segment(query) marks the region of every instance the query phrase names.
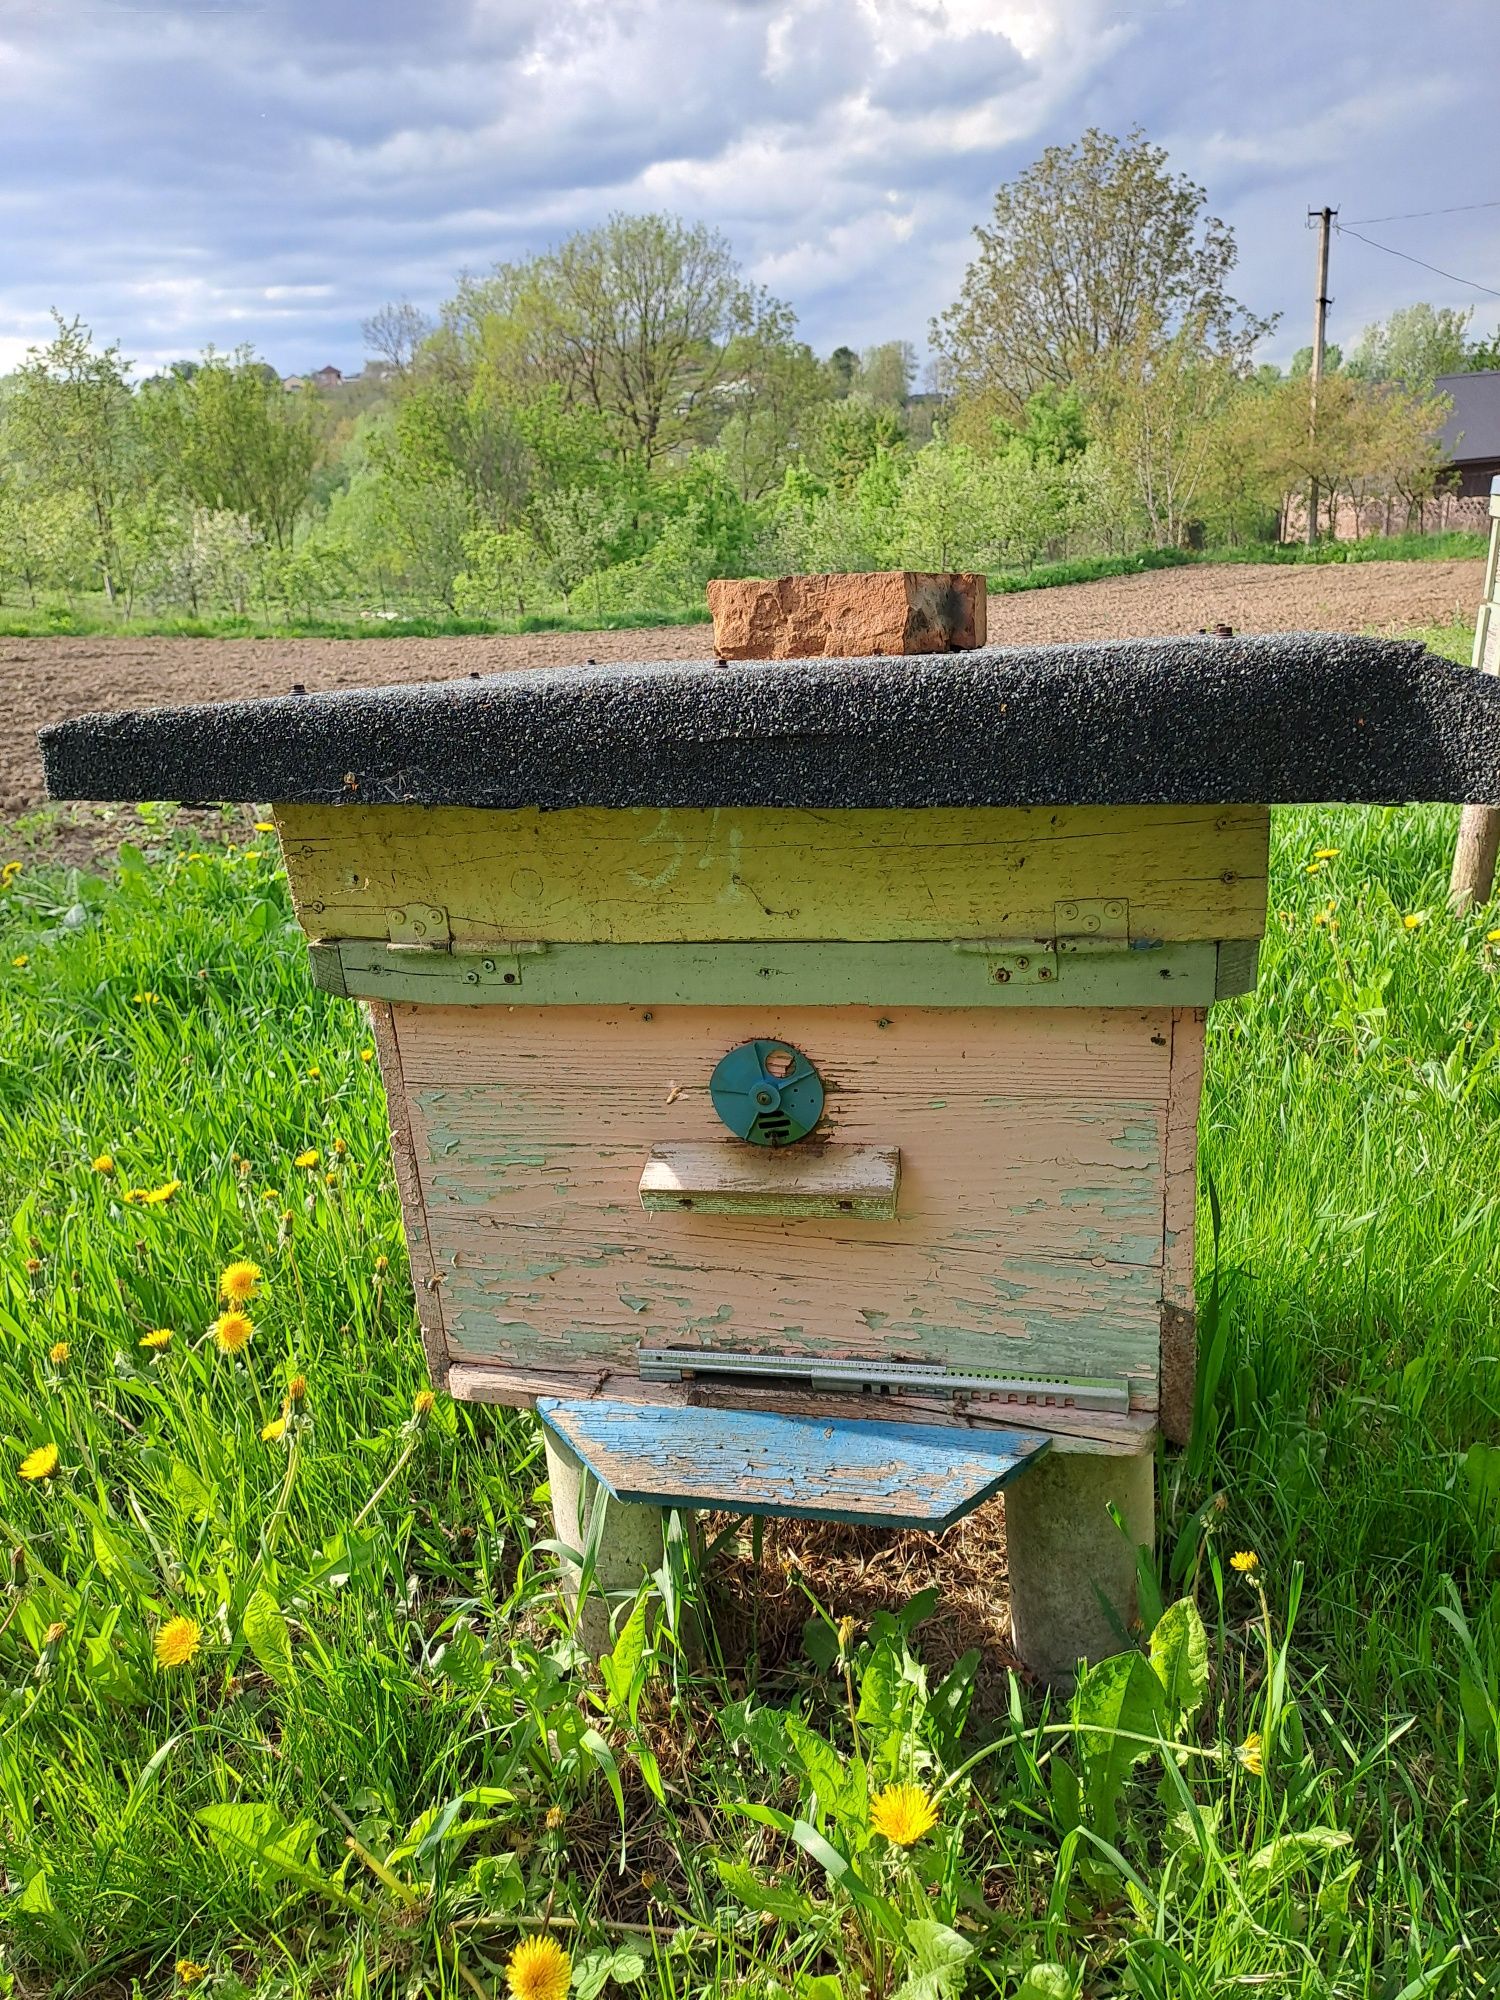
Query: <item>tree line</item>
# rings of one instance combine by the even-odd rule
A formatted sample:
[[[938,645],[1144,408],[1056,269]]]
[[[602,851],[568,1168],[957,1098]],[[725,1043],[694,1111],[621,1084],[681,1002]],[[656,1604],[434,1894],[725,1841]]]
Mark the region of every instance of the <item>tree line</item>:
[[[1383,529],[1407,527],[1444,484],[1436,375],[1500,362],[1461,313],[1414,305],[1367,331],[1347,358],[1332,349],[1311,428],[1304,353],[1285,374],[1252,358],[1274,323],[1234,299],[1235,239],[1196,186],[1138,131],[1122,139],[1095,131],[1050,150],[998,192],[956,301],[929,328],[934,361],[923,389],[909,342],[815,355],[788,304],[748,280],[719,232],[666,215],[619,215],[535,257],[462,278],[434,321],[403,300],[367,320],[365,375],[333,389],[290,388],[249,349],[208,353],[140,381],[119,349],[65,318],[0,386],[0,592],[38,603],[95,592],[128,609],[294,614],[420,611],[502,619],[566,612],[607,621],[694,609],[710,575],[900,566],[1008,571],[1057,557],[1275,540],[1290,500],[1315,480],[1327,503]]]

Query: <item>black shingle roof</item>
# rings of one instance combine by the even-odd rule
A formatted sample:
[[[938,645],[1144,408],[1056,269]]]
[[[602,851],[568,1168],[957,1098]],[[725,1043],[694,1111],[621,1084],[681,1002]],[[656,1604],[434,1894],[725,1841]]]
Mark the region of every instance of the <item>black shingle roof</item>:
[[[46,778],[52,797],[537,807],[667,805],[848,807],[1500,799],[1500,681],[1436,660],[1415,643],[1335,635],[1292,634],[1250,638],[1165,638],[1090,645],[981,650],[939,657],[529,670],[489,678],[86,717],[41,731]]]

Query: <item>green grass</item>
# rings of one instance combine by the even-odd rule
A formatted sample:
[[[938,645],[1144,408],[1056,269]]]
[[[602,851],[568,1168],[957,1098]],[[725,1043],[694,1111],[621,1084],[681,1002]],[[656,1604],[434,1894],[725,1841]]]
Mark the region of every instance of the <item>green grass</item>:
[[[1393,536],[1372,536],[1349,542],[1321,541],[1310,548],[1301,543],[1258,545],[1204,552],[1198,559],[1209,563],[1243,563],[1272,562],[1292,565],[1354,563],[1372,561],[1446,560],[1484,557],[1488,544],[1488,534],[1484,531],[1454,530],[1428,535],[1409,533]]]
[[[47,637],[92,635],[237,638],[241,637],[402,638],[640,629],[707,622],[707,607],[620,614],[607,619],[558,613],[507,620],[489,620],[436,613],[394,614],[388,617],[351,613],[312,617],[276,617],[228,614],[196,618],[169,612],[125,616],[109,611],[100,598],[81,605],[18,606],[0,604],[0,637]]]
[[[0,1531],[13,1557],[0,1596],[0,1972],[10,1993],[165,1994],[188,1957],[212,1994],[493,1994],[515,1940],[546,1922],[574,1957],[578,1995],[648,1984],[657,1995],[994,1996],[1453,1995],[1495,1992],[1500,1847],[1495,1798],[1500,1676],[1500,1020],[1496,909],[1458,923],[1443,908],[1453,811],[1333,809],[1278,813],[1260,992],[1214,1010],[1203,1118],[1202,1338],[1208,1394],[1191,1452],[1165,1462],[1155,1591],[1193,1601],[1207,1637],[1200,1663],[1186,1606],[1164,1628],[1181,1700],[1127,1654],[1089,1680],[1072,1717],[971,1658],[941,1677],[923,1613],[857,1615],[816,1555],[766,1580],[811,1618],[806,1647],[766,1645],[745,1672],[678,1648],[679,1604],[652,1636],[632,1617],[602,1680],[573,1650],[551,1589],[543,1458],[530,1416],[450,1403],[413,1410],[423,1378],[379,1093],[358,1010],[312,990],[273,853],[199,853],[155,823],[108,883],[25,866],[0,895]],[[896,1774],[940,1792],[939,1825],[908,1851],[871,1832],[869,1791]],[[245,1356],[224,1357],[206,1336],[223,1264],[244,1255],[265,1274]],[[202,1627],[198,1658],[172,1671],[155,1665],[152,1638],[176,1614]],[[286,1436],[263,1441],[295,1373],[308,1381]],[[713,1600],[713,1580],[679,1551],[672,1586]],[[20,1459],[48,1442],[60,1452],[51,1478],[20,1480]],[[1227,1565],[1244,1548],[1261,1557],[1250,1581]],[[122,1197],[178,1185],[154,1206]]]
[[[126,616],[110,609],[100,597],[81,602],[26,606],[0,604],[0,637],[33,637],[112,634],[118,636],[396,638],[636,629],[707,622],[706,606],[676,607],[602,618],[558,613],[508,620],[489,620],[428,612],[373,617],[343,610],[307,617],[220,614],[197,618],[172,612],[149,612]],[[1413,534],[1315,546],[1259,544],[1202,552],[1153,548],[1119,556],[1077,558],[989,576],[989,590],[999,596],[1200,563],[1335,563],[1377,560],[1430,560],[1483,556],[1488,538],[1480,532],[1453,531],[1429,536]]]

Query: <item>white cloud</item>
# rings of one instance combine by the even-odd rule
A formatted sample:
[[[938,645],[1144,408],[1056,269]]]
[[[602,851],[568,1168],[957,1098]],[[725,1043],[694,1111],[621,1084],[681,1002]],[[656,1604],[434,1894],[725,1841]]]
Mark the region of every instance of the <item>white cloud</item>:
[[[1459,162],[1466,184],[1500,176],[1483,87],[1500,49],[1500,17],[1458,0],[1429,0],[1421,42],[1412,39],[1406,0],[1364,0],[1360,37],[1302,0],[1260,0],[1240,10],[1167,0],[631,0],[336,0],[63,8],[0,3],[0,209],[6,217],[6,296],[0,299],[0,357],[44,332],[52,302],[142,356],[251,339],[287,371],[329,358],[357,366],[360,319],[403,292],[434,308],[460,269],[526,254],[618,208],[666,207],[724,228],[752,275],[792,300],[816,345],[922,335],[953,294],[996,183],[1092,123],[1120,133],[1139,122],[1197,177],[1242,238],[1241,294],[1262,310],[1301,303],[1301,207],[1360,194],[1359,214],[1452,203]],[[1386,274],[1347,279],[1349,305],[1437,294],[1419,274],[1386,261]],[[1476,276],[1497,234],[1465,237]]]

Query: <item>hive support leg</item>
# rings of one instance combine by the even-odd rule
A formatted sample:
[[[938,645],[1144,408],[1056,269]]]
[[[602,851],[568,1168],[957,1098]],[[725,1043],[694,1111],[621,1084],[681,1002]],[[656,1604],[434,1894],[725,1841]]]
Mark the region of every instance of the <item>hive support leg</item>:
[[[577,1562],[562,1559],[565,1596],[575,1613],[579,1641],[595,1659],[612,1650],[611,1617],[616,1607],[662,1565],[666,1519],[663,1509],[643,1504],[622,1502],[610,1496],[570,1447],[547,1429],[545,1443],[555,1535],[560,1544],[582,1553],[597,1509],[604,1503],[605,1513],[588,1595],[580,1608],[578,1599],[581,1576]]]
[[[1135,1546],[1152,1544],[1154,1533],[1154,1453],[1126,1457],[1060,1452],[1054,1448],[1005,1492],[1005,1512],[1013,1646],[1025,1666],[1051,1686],[1071,1687],[1080,1657],[1091,1662],[1123,1650],[1122,1641],[1099,1599],[1101,1591],[1128,1632],[1136,1616]],[[1108,1510],[1111,1502],[1119,1509],[1129,1535],[1122,1535]]]

